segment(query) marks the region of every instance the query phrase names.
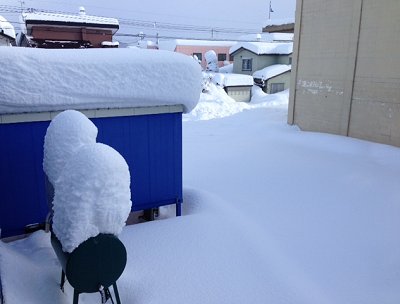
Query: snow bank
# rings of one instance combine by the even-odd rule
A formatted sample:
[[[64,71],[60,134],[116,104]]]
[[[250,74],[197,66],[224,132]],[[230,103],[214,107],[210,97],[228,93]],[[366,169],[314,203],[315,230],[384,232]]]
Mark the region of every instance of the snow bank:
[[[44,143],[44,151],[43,168],[53,186],[61,173],[66,163],[77,150],[84,145],[95,143],[98,131],[96,126],[83,114],[77,111],[71,110],[67,110],[57,115],[51,122],[46,133]]]
[[[83,146],[66,164],[59,178],[55,184],[53,230],[63,246],[64,251],[71,252],[84,241],[101,233],[106,233],[118,235],[124,226],[131,209],[130,176],[128,165],[120,154],[112,148],[104,144],[96,143]]]
[[[275,64],[277,65],[272,65],[265,68],[257,71],[253,73],[253,77],[256,78],[258,78],[264,80],[264,81],[281,74],[290,70],[291,70],[291,65]]]
[[[293,52],[293,42],[241,42],[231,47],[229,53],[231,54],[242,48],[246,49],[254,53],[259,55],[272,54],[276,54],[287,55]]]
[[[16,37],[15,30],[14,28],[4,17],[0,16],[0,33],[9,37],[13,39],[17,38]]]
[[[231,63],[219,68],[219,72],[222,73],[232,73],[233,71],[233,63]]]
[[[115,108],[127,107],[168,105],[183,104],[185,112],[190,112],[197,104],[201,90],[201,83],[202,79],[200,66],[190,57],[185,55],[164,51],[121,49],[101,49],[57,50],[25,48],[0,48],[0,57],[2,61],[0,68],[0,113],[14,113],[48,111],[76,109]]]

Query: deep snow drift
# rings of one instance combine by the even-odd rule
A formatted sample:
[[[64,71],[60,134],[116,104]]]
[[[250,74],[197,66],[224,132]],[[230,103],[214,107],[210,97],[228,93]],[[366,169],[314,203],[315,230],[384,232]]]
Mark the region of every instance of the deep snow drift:
[[[187,115],[183,124],[184,164],[184,190],[183,217],[173,217],[174,207],[161,209],[161,220],[125,227],[121,235],[128,252],[128,264],[118,283],[122,303],[183,303],[216,303],[335,304],[340,303],[379,304],[397,304],[400,300],[400,204],[400,149],[394,147],[338,136],[300,131],[297,127],[287,125],[287,93],[266,96],[255,89],[257,104],[230,104],[219,89],[220,97],[202,96],[201,110]],[[61,269],[49,242],[49,235],[39,231],[27,239],[6,244],[0,242],[0,267],[6,304],[33,303],[71,303],[73,293],[68,284],[64,295],[58,286]],[[100,303],[99,294],[85,294],[80,297],[81,304]],[[221,119],[199,120],[201,115],[207,118],[227,116]]]

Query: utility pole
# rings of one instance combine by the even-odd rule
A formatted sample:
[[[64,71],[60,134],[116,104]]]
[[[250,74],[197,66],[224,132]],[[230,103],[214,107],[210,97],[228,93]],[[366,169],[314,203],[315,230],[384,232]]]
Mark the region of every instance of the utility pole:
[[[269,1],[269,11],[268,9],[269,13],[268,18],[270,21],[271,17],[271,13],[275,12],[272,10],[272,6],[271,2],[273,1]]]

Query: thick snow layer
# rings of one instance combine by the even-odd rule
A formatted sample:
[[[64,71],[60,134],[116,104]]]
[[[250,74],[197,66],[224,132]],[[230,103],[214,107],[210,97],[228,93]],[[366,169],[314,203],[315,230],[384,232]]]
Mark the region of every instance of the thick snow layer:
[[[215,73],[212,79],[214,83],[224,87],[241,86],[252,86],[254,82],[252,76],[248,75],[241,74],[225,73]]]
[[[14,28],[4,17],[0,16],[0,33],[9,37],[13,39],[17,38],[16,37],[15,30]]]
[[[0,68],[0,113],[10,113],[33,112],[74,109],[114,108],[127,107],[183,104],[185,112],[190,112],[197,104],[201,90],[202,75],[200,67],[191,57],[181,54],[164,51],[121,49],[99,49],[55,50],[28,48],[0,48],[0,57],[2,61]]]
[[[101,233],[105,233],[118,235],[122,231],[131,209],[130,174],[127,163],[119,153],[107,145],[97,143],[84,146],[75,153],[73,157],[69,159],[55,184],[53,228],[54,232],[62,244],[64,251],[71,252],[84,241]]]
[[[265,106],[253,107],[229,117],[205,121],[187,121],[183,123],[183,152],[184,200],[182,217],[173,217],[174,207],[161,209],[160,213],[168,219],[125,227],[120,237],[128,250],[128,264],[118,283],[122,303],[193,304],[213,303],[335,304],[339,303],[386,304],[399,304],[400,226],[400,148],[334,135],[300,131],[297,127],[287,125],[287,92],[270,95],[260,94],[260,100],[265,100]],[[11,304],[27,303],[34,304],[71,304],[74,290],[66,283],[65,295],[58,287],[61,268],[51,247],[48,233],[38,232],[26,239],[6,244],[0,242],[0,264],[5,302]],[[79,300],[80,304],[98,304],[99,294],[81,294]],[[242,104],[225,102],[225,109]],[[212,95],[208,94],[208,103],[212,104]]]
[[[74,110],[67,110],[57,115],[51,122],[46,133],[44,143],[44,151],[43,168],[53,186],[62,172],[66,163],[83,145],[96,143],[98,128],[83,114]]]
[[[94,16],[83,14],[75,14],[77,15],[69,14],[50,13],[46,12],[33,12],[31,13],[23,13],[22,16],[23,20],[28,21],[51,21],[64,22],[79,23],[112,25],[118,26],[119,24],[118,20],[114,18],[102,17]]]
[[[219,72],[222,73],[232,73],[233,71],[233,63],[225,65],[224,66],[219,68]]]
[[[265,68],[257,71],[253,73],[253,78],[258,78],[263,80],[267,80],[271,78],[291,70],[291,65],[275,64],[277,65],[272,65]]]
[[[293,52],[293,42],[240,42],[235,45],[231,47],[229,53],[232,54],[241,48],[248,50],[258,55],[278,54],[287,55]]]
[[[243,35],[239,37],[239,40],[244,41],[253,41],[272,42],[284,42],[284,41],[288,42],[293,41],[294,35],[295,34],[289,33],[272,33],[262,32],[264,33],[253,34],[249,34]]]
[[[236,44],[238,42],[234,41],[227,41],[207,40],[203,40],[191,39],[193,40],[185,39],[173,39],[171,40],[160,40],[158,44],[160,50],[161,49],[162,50],[175,51],[176,47],[179,46],[208,46],[206,47],[215,46],[220,46],[230,47]]]

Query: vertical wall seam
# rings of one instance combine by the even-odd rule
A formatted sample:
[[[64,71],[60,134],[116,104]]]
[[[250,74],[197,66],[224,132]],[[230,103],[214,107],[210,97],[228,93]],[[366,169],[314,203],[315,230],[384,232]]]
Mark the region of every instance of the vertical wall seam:
[[[347,123],[347,127],[346,136],[349,136],[350,130],[351,118],[353,103],[354,91],[356,74],[357,70],[358,58],[359,49],[360,41],[361,25],[362,21],[363,9],[363,4],[364,0],[360,0],[360,11],[358,23],[358,29],[356,46],[355,59],[353,74],[350,98],[350,104]]]
[[[298,67],[300,47],[301,37],[302,18],[303,12],[303,0],[296,0],[300,3],[297,8],[299,12],[296,11],[296,17],[299,16],[299,20],[295,20],[295,43],[297,38],[297,43],[293,51],[293,55],[296,54],[296,55],[292,64],[292,73],[295,75],[291,79],[291,90],[293,97],[289,97],[292,101],[292,108],[288,116],[288,123],[292,125],[295,124],[295,109],[297,89]]]

